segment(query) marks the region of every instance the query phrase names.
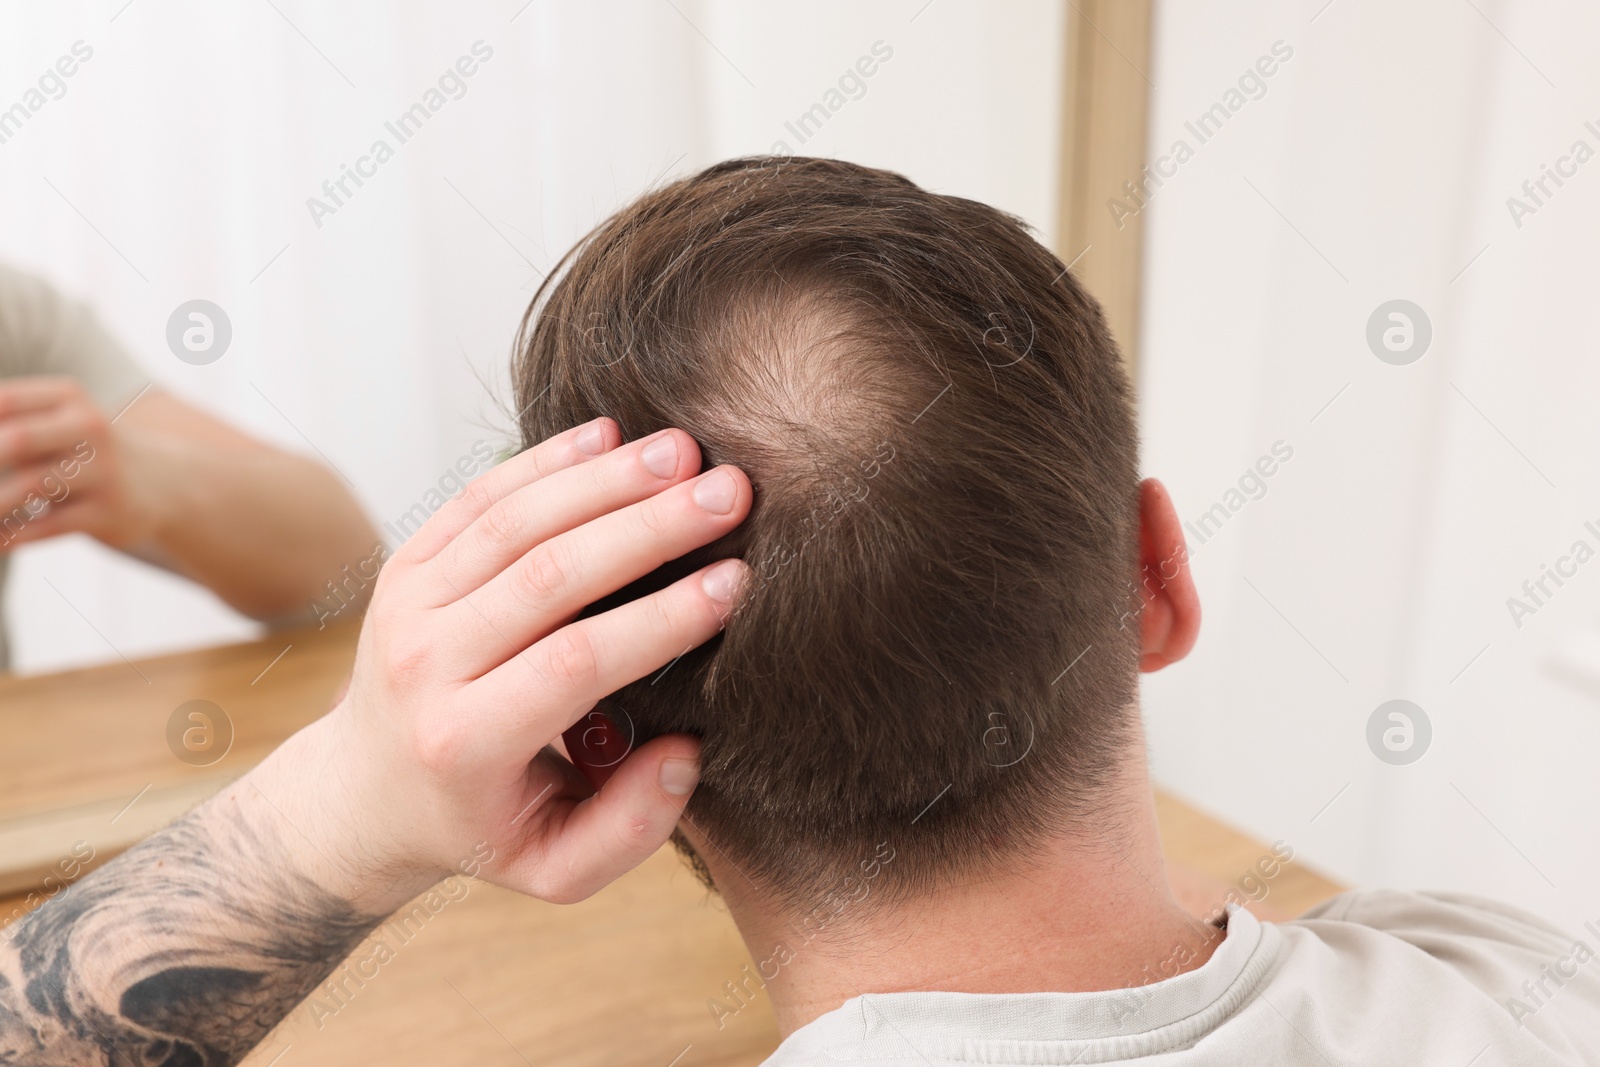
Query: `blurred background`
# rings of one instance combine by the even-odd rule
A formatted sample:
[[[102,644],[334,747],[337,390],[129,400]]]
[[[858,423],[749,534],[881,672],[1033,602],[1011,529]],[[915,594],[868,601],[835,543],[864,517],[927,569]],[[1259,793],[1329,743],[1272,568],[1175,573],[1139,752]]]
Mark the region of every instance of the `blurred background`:
[[[1600,14],[1585,6],[1460,0],[1191,3],[932,0],[756,6],[725,0],[407,4],[106,2],[0,5],[0,108],[12,105],[63,55],[91,53],[65,87],[0,144],[0,259],[39,273],[92,305],[155,381],[256,435],[329,463],[385,531],[481,443],[512,445],[506,369],[512,336],[534,288],[577,237],[646,188],[733,155],[773,152],[840,157],[900,171],[928,188],[990,202],[1023,217],[1104,302],[1138,379],[1147,472],[1166,481],[1187,524],[1207,622],[1191,659],[1145,681],[1152,753],[1162,786],[1347,882],[1492,893],[1572,925],[1597,915],[1600,855],[1591,842],[1600,803],[1600,565],[1577,565],[1535,605],[1523,590],[1583,541],[1600,553],[1592,308],[1600,201],[1600,81],[1587,54]],[[51,671],[250,637],[260,630],[203,591],[76,536],[18,550],[6,600],[19,672]],[[232,320],[232,347],[216,363],[192,367],[167,350],[167,317],[193,298],[216,302]],[[326,189],[382,140],[393,153],[335,199]],[[389,127],[433,89],[444,101],[402,144]],[[1373,740],[1398,723],[1379,707],[1409,700],[1400,747]],[[476,58],[475,74],[440,83],[462,55]]]

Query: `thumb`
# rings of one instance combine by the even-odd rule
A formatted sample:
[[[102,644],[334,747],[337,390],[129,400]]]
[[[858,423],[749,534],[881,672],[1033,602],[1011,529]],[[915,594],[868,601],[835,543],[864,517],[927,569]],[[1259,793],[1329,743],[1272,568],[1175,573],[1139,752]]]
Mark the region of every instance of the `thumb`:
[[[512,873],[512,887],[558,904],[585,899],[651,857],[670,837],[699,778],[699,741],[682,735],[668,735],[650,741],[616,765],[597,793],[571,806],[552,829],[545,849],[530,851],[525,861],[532,869]]]

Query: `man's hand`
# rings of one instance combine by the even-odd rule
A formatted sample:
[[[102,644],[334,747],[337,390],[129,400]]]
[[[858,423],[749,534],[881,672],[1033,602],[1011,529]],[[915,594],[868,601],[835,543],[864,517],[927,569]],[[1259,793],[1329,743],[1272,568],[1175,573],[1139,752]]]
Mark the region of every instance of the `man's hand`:
[[[693,438],[675,429],[620,447],[616,424],[604,419],[545,441],[482,477],[431,519],[385,566],[362,635],[350,690],[336,711],[275,757],[258,785],[316,842],[318,858],[341,857],[325,875],[348,898],[375,912],[393,908],[472,857],[480,841],[494,850],[479,876],[550,901],[581,900],[645,859],[668,839],[697,777],[697,743],[686,737],[659,737],[628,755],[599,792],[550,746],[601,699],[716,635],[728,613],[745,569],[736,559],[716,563],[654,594],[575,622],[584,607],[734,528],[748,512],[753,491],[743,473],[727,466],[699,475],[700,454]]]
[[[366,567],[380,546],[376,533],[334,474],[317,463],[258,442],[159,388],[146,388],[121,412],[106,414],[74,379],[35,377],[0,381],[0,552],[31,541],[77,532],[201,583],[244,614],[270,621],[323,618],[363,604],[366,585],[351,578],[351,570]]]
[[[697,778],[697,743],[685,737],[659,737],[626,756],[598,792],[549,746],[596,701],[717,634],[735,598],[745,565],[725,560],[651,595],[576,622],[580,610],[664,563],[721,536],[745,517],[753,494],[745,475],[726,466],[699,476],[698,446],[676,429],[621,447],[616,425],[604,419],[558,436],[493,470],[437,514],[387,563],[365,623],[350,689],[335,711],[302,731],[224,792],[91,874],[0,934],[0,1061],[33,1064],[236,1063],[398,906],[452,870],[463,870],[554,902],[582,899],[644,859],[666,841]]]
[[[6,519],[0,549],[69,532],[85,532],[116,546],[132,544],[150,536],[153,518],[140,510],[127,492],[122,465],[109,418],[73,379],[36,377],[0,381],[0,518]]]

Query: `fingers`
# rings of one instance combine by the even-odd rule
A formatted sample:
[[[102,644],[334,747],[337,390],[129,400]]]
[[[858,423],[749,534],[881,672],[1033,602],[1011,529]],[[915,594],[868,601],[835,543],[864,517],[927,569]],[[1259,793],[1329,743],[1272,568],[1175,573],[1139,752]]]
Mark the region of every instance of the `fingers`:
[[[634,681],[658,671],[718,633],[734,605],[749,568],[740,560],[724,560],[702,569],[657,592],[565,626],[466,687],[467,706],[482,709],[481,721],[461,725],[464,743],[482,748],[472,755],[480,759],[529,758],[582,717],[597,701]]]
[[[37,512],[30,512],[21,507],[0,516],[0,552],[20,545],[83,530],[105,520],[104,510],[97,504],[74,501],[68,503],[56,504]],[[24,521],[19,511],[28,517]]]
[[[23,377],[0,382],[0,419],[23,413],[45,410],[85,396],[81,385],[73,379],[64,377]]]
[[[697,443],[685,432],[673,428],[630,443],[606,455],[601,462],[570,467],[502,496],[437,554],[436,566],[456,600],[481,587],[536,546],[599,517],[649,497],[696,474],[701,460]]]
[[[88,460],[75,453],[55,462],[37,463],[7,470],[0,468],[0,513],[7,513],[32,501],[35,509],[41,500],[57,505],[64,503],[69,497],[82,494],[97,487],[102,480],[99,476],[105,468],[91,464],[92,452]]]
[[[49,459],[68,451],[76,444],[95,434],[100,416],[98,410],[87,404],[70,403],[40,411],[19,414],[0,422],[0,466],[15,466]]]
[[[48,499],[46,480],[55,472],[51,464],[33,464],[0,474],[0,513],[5,513],[26,503],[30,497],[37,499]]]
[[[563,811],[552,810],[544,849],[528,849],[505,873],[514,888],[556,903],[572,903],[586,898],[653,855],[668,840],[698,779],[698,742],[684,736],[665,736],[650,741],[625,759],[597,793]]]
[[[748,511],[752,494],[748,480],[738,469],[724,465],[636,504],[611,512],[535,546],[471,596],[445,608],[443,631],[462,668],[485,672],[503,662],[511,654],[546,636],[586,607],[691,550],[714,541],[737,525]]]
[[[597,788],[576,766],[561,756],[553,744],[540,752],[525,768],[522,795],[507,828],[514,838],[525,837],[529,826],[536,826],[548,819],[551,813],[545,810],[563,800],[580,801],[592,795]]]
[[[431,559],[502,499],[522,488],[564,469],[584,463],[617,447],[621,439],[617,424],[609,418],[601,418],[556,435],[512,457],[470,483],[464,491],[441,508],[396,554],[416,564]]]

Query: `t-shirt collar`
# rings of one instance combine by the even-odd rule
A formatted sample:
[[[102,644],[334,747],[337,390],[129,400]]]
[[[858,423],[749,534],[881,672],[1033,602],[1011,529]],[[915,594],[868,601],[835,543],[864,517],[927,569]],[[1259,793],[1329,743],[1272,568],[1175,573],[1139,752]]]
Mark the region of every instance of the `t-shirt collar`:
[[[1054,1055],[1067,1047],[1050,1048],[1047,1043],[1107,1044],[1099,1051],[1124,1056],[1152,1043],[1139,1037],[1208,1018],[1200,1029],[1215,1025],[1239,1006],[1275,956],[1276,931],[1263,925],[1247,911],[1233,904],[1229,909],[1226,938],[1203,966],[1173,977],[1123,989],[1093,992],[988,994],[941,992],[870,994],[858,996],[800,1029],[783,1042],[768,1064],[805,1062],[825,1054],[833,1059],[874,1058],[894,1044],[907,1056],[914,1050],[930,1058],[990,1060],[1008,1044],[1027,1056],[1014,1062],[1089,1062],[1102,1056],[1057,1060]]]

